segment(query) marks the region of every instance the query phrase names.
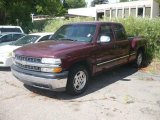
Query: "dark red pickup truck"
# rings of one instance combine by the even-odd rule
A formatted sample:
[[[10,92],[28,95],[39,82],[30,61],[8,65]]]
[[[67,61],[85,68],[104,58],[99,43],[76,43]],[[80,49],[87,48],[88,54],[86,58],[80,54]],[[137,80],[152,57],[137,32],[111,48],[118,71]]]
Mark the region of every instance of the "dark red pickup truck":
[[[13,52],[13,64],[11,68],[13,75],[25,84],[35,87],[51,90],[66,90],[70,94],[76,95],[84,92],[87,87],[90,77],[93,76],[102,71],[120,65],[135,61],[135,63],[139,68],[143,65],[145,58],[145,45],[146,41],[141,38],[137,37],[129,39],[126,34],[124,27],[120,23],[100,22],[83,22],[81,23],[76,23],[64,25],[51,37],[51,41],[27,45],[18,49]]]

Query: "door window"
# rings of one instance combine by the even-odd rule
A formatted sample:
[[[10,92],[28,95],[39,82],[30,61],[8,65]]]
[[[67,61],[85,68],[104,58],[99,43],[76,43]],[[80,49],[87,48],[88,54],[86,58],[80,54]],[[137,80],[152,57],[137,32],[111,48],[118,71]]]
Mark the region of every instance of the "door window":
[[[109,36],[112,41],[113,35],[113,33],[111,27],[108,25],[102,25],[100,29],[99,36],[99,40],[101,36]]]
[[[51,35],[47,35],[43,37],[37,42],[39,42],[49,40],[50,36]]]
[[[115,25],[114,30],[115,36],[117,41],[126,40],[127,38],[126,33],[122,25],[118,24],[120,25]]]
[[[13,34],[13,41],[14,41],[22,37],[23,36],[25,35],[22,34]]]
[[[9,35],[3,35],[5,36],[1,37],[1,42],[8,42],[12,41],[12,34],[7,34]]]

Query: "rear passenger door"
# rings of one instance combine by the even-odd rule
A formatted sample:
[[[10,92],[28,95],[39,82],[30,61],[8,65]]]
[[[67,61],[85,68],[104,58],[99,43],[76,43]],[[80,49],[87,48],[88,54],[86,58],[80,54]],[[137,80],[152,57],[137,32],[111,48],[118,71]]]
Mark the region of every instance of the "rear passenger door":
[[[129,41],[127,38],[125,30],[121,24],[114,24],[113,29],[115,36],[114,52],[114,53],[116,57],[115,59],[118,65],[119,64],[126,63],[128,61],[129,53],[130,46]]]

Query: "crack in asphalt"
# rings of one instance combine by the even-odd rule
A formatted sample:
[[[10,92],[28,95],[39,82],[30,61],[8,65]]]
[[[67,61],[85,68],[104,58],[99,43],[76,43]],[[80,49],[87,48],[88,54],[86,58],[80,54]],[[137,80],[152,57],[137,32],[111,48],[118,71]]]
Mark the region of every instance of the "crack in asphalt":
[[[12,99],[20,96],[25,96],[29,94],[15,94],[17,95],[13,95],[11,96],[5,97],[1,99],[0,100],[1,101]]]
[[[4,84],[5,83],[6,84],[14,87],[24,89],[12,83],[10,83],[5,80]]]
[[[64,100],[64,102],[77,103],[82,103],[87,102],[96,101],[107,100],[108,98],[106,96],[105,98],[95,99],[82,100],[68,100],[70,101]]]

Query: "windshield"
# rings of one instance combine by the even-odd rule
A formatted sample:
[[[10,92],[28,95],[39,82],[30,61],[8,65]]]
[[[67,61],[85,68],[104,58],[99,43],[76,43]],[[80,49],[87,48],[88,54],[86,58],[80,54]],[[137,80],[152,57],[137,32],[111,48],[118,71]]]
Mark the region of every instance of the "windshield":
[[[80,24],[76,25],[65,25],[60,28],[50,39],[57,40],[70,40],[84,42],[89,42],[93,39],[92,38],[95,33],[96,27],[96,25],[86,24]]]
[[[23,37],[12,43],[12,45],[18,46],[22,46],[26,44],[33,43],[35,43],[38,38],[40,38],[40,36],[36,35],[27,35]]]
[[[3,32],[21,32],[19,33],[23,32],[19,29],[21,28],[0,28],[0,31]]]

